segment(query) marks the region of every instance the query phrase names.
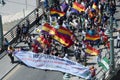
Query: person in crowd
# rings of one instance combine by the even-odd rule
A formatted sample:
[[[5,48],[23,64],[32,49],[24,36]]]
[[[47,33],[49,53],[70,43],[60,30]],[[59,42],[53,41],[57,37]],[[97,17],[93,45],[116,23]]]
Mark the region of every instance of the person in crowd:
[[[28,32],[30,28],[30,20],[28,19],[26,19],[26,23],[27,31]]]
[[[49,4],[48,0],[45,0],[44,3],[44,7],[46,10],[49,6]]]
[[[24,25],[26,24],[22,24],[22,40],[25,40],[26,36],[28,32],[28,28]]]
[[[16,41],[21,42],[21,36],[22,30],[20,26],[21,25],[17,25],[16,32],[16,36],[18,40]]]
[[[31,35],[29,33],[26,35],[25,42],[26,44],[27,42],[30,50],[31,48],[31,44],[32,40],[31,39]]]
[[[84,41],[86,36],[86,34],[85,30],[82,30],[82,41]]]
[[[62,46],[62,51],[63,55],[67,54],[67,47],[63,45]]]
[[[74,55],[76,59],[76,60],[78,63],[81,59],[81,52],[78,42],[75,42],[74,47]]]
[[[32,34],[31,39],[32,43],[36,43],[35,42],[37,38],[38,37],[34,34]]]
[[[112,16],[114,16],[116,9],[115,4],[112,2],[111,1],[109,9],[111,17]]]
[[[117,45],[116,43],[117,48],[120,48],[120,31],[118,31],[117,34]]]
[[[95,80],[96,72],[96,70],[94,66],[91,66],[90,68],[91,76],[91,80]]]
[[[13,62],[14,64],[14,59],[13,55],[14,49],[11,45],[9,45],[7,51],[8,56],[10,59],[12,64]]]
[[[36,25],[39,25],[40,18],[39,15],[39,9],[37,7],[36,12],[36,19],[35,23],[36,21]]]
[[[36,53],[39,53],[38,45],[33,43],[32,46],[32,51]]]
[[[4,38],[3,43],[3,47],[6,49],[9,45],[9,40],[8,42],[7,38]]]

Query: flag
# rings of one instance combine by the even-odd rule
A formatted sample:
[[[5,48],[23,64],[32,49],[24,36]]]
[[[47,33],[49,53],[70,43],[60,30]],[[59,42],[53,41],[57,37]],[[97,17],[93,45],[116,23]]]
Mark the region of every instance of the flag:
[[[63,2],[61,5],[63,13],[64,12],[66,12],[68,10],[69,6],[66,2]]]
[[[79,12],[79,11],[73,8],[70,9],[71,13],[81,14]]]
[[[51,15],[56,15],[56,14],[62,17],[63,16],[65,15],[65,12],[60,11],[53,9],[51,9],[50,12]]]
[[[80,12],[84,11],[82,12],[84,12],[85,10],[85,6],[82,5],[76,2],[73,3],[73,8],[79,11]]]
[[[62,26],[58,29],[58,32],[65,35],[69,37],[71,37],[73,34],[70,30]]]
[[[102,60],[101,58],[101,61],[97,64],[107,71],[107,69],[108,71],[110,67],[109,66],[110,61],[105,57],[104,56]]]
[[[64,45],[64,46],[69,47],[72,45],[73,45],[73,41],[69,38],[65,36],[58,33],[56,33],[56,36],[55,34],[53,38],[57,41]]]
[[[62,35],[66,36],[70,38],[73,34],[70,30],[62,26],[61,25],[59,29],[57,29],[57,32]],[[52,26],[47,23],[45,23],[42,28],[43,31],[50,32],[50,30],[54,30]]]
[[[51,46],[50,45],[50,44],[48,40],[43,36],[41,36],[37,38],[37,41],[42,45],[40,46],[45,47],[45,45]]]
[[[92,36],[88,34],[86,34],[86,40],[95,41],[100,39],[100,36],[98,35],[94,35]]]
[[[92,8],[96,10],[97,10],[97,5],[94,3],[93,2]]]
[[[62,29],[62,30],[58,30],[56,29],[47,23],[43,25],[43,27],[42,27],[42,33],[45,33],[45,34],[52,35],[53,39],[61,43],[63,45],[67,47],[70,47],[73,43],[72,39],[70,37],[66,36],[66,34],[65,34],[66,32],[64,32],[65,29],[64,28],[59,28]],[[63,29],[63,34],[61,34]],[[61,33],[60,32],[61,31]],[[69,33],[69,32],[68,33]]]
[[[97,56],[98,54],[99,56],[99,50],[96,50],[98,49],[91,47],[93,46],[87,45],[85,52],[91,55]]]

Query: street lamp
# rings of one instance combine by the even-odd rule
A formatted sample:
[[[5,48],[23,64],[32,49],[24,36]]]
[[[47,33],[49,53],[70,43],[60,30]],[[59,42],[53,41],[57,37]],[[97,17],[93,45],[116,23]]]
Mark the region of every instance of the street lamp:
[[[0,14],[0,49],[4,48],[3,47],[3,29],[2,20],[2,16]],[[5,4],[4,0],[0,0],[0,4],[2,4],[4,6],[6,3]]]
[[[2,18],[0,14],[0,47],[2,50],[3,46],[3,29],[2,22]]]
[[[113,16],[110,16],[110,72],[112,72],[113,73],[115,69],[114,54],[114,45],[113,32]]]

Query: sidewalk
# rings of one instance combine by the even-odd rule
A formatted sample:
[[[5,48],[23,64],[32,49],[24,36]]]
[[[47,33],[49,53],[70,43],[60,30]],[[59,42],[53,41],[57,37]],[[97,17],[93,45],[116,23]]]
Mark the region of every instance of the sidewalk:
[[[0,61],[0,68],[1,66],[0,73],[0,80],[2,80],[2,78],[4,78],[8,73],[9,75],[9,72],[13,70],[18,64],[19,63],[13,63],[15,64],[10,63],[10,58],[8,57],[6,52],[4,51],[1,56]],[[29,45],[22,43],[20,43],[16,45],[14,44],[13,44],[15,47],[20,46],[24,46],[22,45],[27,46]],[[17,61],[16,57],[14,57],[15,61]]]

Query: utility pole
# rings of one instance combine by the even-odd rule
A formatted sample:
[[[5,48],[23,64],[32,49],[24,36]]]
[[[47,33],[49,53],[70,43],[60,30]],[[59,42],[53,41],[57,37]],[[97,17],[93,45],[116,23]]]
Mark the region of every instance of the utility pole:
[[[113,72],[115,71],[115,67],[114,56],[114,45],[113,32],[113,16],[110,16],[110,72],[114,73]]]
[[[3,40],[4,38],[3,33],[3,29],[2,20],[2,16],[0,14],[0,51],[3,47]],[[6,3],[4,0],[0,0],[0,4],[4,6]]]
[[[0,47],[2,50],[3,46],[3,29],[2,22],[2,18],[0,14]]]

